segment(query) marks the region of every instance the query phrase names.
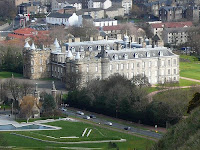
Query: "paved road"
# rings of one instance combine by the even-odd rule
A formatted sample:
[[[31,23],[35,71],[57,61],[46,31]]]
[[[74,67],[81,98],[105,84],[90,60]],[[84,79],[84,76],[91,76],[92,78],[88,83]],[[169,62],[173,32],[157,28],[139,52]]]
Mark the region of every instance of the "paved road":
[[[130,125],[131,127],[131,129],[127,131],[129,132],[141,135],[151,137],[149,138],[160,139],[162,136],[163,135],[155,132],[153,132],[149,130],[145,130],[137,128],[135,128]],[[70,110],[66,110],[68,111],[64,112],[70,116],[74,117],[83,118],[86,116],[84,115],[79,115],[75,112],[77,111]],[[99,124],[105,124],[107,122],[111,122],[109,121],[108,121],[105,119],[97,117],[98,118],[92,119],[89,120],[92,122],[97,124],[101,123]],[[112,128],[116,128],[122,130],[124,130],[125,127],[127,127],[127,125],[119,124],[121,123],[116,123],[112,122]]]

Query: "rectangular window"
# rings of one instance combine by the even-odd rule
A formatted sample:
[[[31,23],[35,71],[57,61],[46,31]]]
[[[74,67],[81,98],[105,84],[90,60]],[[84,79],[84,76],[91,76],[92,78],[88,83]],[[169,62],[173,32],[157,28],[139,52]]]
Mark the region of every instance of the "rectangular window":
[[[119,65],[118,63],[116,68],[117,68],[118,71],[119,69]]]
[[[161,66],[164,66],[164,61],[162,61],[161,64]]]
[[[140,67],[140,63],[137,63],[137,67]]]
[[[112,71],[112,64],[110,64],[110,71]]]
[[[131,64],[131,69],[134,69],[134,63]]]
[[[149,63],[149,67],[151,67],[151,60]]]
[[[41,66],[40,68],[40,72],[42,72],[43,71]]]
[[[40,63],[42,66],[42,59],[40,59]]]
[[[176,74],[176,69],[174,69],[174,74]]]
[[[173,62],[174,65],[176,65],[176,59],[174,59]]]
[[[170,69],[168,69],[168,75],[170,75]]]
[[[168,60],[168,66],[170,66],[170,60]]]
[[[158,71],[155,71],[155,76],[158,76]]]
[[[127,71],[129,68],[129,63],[127,63]]]
[[[155,65],[156,68],[158,66],[158,62],[156,60]]]
[[[96,68],[95,69],[97,73],[98,71],[98,64],[96,64]]]
[[[31,73],[34,73],[34,68],[31,68]]]
[[[145,68],[145,62],[142,62],[142,68]]]
[[[124,64],[121,64],[121,68],[123,71],[124,65]]]
[[[86,70],[86,72],[89,72],[89,65],[88,63]]]

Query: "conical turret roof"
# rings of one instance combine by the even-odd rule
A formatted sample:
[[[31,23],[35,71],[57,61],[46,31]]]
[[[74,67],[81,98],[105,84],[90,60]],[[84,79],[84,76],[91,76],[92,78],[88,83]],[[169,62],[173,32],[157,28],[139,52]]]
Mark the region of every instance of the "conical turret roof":
[[[68,53],[67,58],[71,58],[73,56],[71,51],[69,49]]]
[[[30,48],[31,50],[35,50],[36,48],[33,42]]]
[[[56,48],[60,48],[60,46],[58,42],[57,37],[54,42],[54,44]]]
[[[30,46],[28,42],[26,42],[24,46],[24,48],[30,48]]]
[[[80,58],[80,53],[78,51],[75,57],[76,60],[79,60]]]

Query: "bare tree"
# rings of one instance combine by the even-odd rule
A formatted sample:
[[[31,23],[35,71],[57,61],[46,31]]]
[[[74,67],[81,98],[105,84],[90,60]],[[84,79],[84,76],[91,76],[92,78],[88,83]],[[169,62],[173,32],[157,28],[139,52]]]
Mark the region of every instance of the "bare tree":
[[[27,96],[23,97],[23,98],[20,105],[20,113],[21,117],[25,117],[27,120],[27,124],[28,122],[28,120],[32,117],[32,113],[33,109],[32,111],[35,102],[35,98],[32,96]]]

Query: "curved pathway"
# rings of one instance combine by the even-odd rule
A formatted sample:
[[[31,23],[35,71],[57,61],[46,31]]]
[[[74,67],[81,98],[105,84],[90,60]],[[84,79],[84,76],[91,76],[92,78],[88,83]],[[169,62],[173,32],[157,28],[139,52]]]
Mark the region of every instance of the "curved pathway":
[[[153,98],[153,96],[161,92],[163,92],[169,90],[179,89],[186,88],[195,87],[193,86],[180,86],[178,87],[164,87],[165,89],[160,90],[152,92],[147,95],[149,102],[152,102]],[[199,82],[200,84],[200,80],[190,78],[184,77],[180,77],[180,79],[189,80],[190,81]],[[199,86],[200,86],[200,85],[196,85]]]

